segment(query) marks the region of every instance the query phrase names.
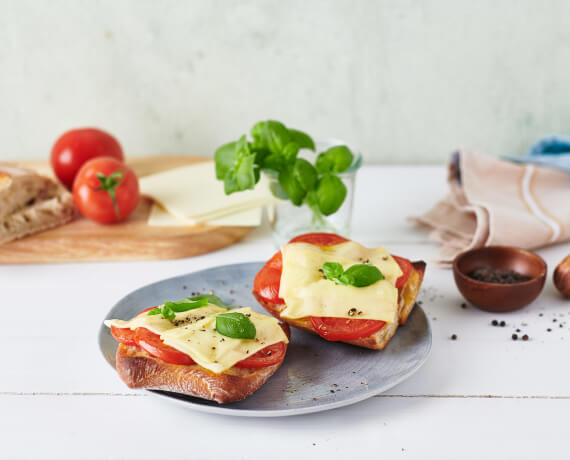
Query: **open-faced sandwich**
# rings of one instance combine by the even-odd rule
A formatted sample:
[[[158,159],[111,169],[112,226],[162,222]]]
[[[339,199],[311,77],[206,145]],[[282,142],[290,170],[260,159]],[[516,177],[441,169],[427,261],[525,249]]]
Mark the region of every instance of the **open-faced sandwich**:
[[[285,356],[290,332],[287,325],[279,323],[275,318],[254,312],[249,308],[236,308],[230,310],[214,295],[204,295],[166,303],[161,306],[145,309],[128,322],[116,319],[104,321],[119,344],[116,354],[116,369],[121,379],[131,388],[140,388],[170,391],[224,403],[244,399],[257,390],[281,365]]]
[[[328,341],[340,341],[363,347],[379,350],[384,348],[396,331],[397,327],[405,323],[413,308],[422,282],[426,264],[422,262],[414,262],[392,255],[383,247],[369,249],[355,242],[334,234],[322,233],[310,233],[294,238],[269,260],[255,278],[253,293],[262,306],[272,315],[293,326],[315,333]]]

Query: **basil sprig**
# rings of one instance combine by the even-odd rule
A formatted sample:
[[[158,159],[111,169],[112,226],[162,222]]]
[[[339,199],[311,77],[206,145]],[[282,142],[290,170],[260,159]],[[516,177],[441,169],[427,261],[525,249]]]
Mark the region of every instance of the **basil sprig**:
[[[375,266],[368,264],[357,264],[350,267],[345,271],[340,263],[334,262],[325,262],[322,267],[322,272],[326,278],[340,285],[351,285],[357,287],[365,287],[373,284],[380,280],[384,279],[382,272]]]
[[[315,213],[327,216],[336,212],[345,200],[347,192],[346,186],[337,175],[347,170],[355,159],[349,148],[343,145],[334,146],[319,154],[314,165],[310,162],[298,157],[299,149],[315,150],[315,144],[309,135],[300,131],[288,128],[277,120],[260,121],[253,126],[250,133],[253,140],[249,142],[245,134],[239,140],[223,145],[217,149],[214,156],[217,180],[223,180],[225,193],[229,194],[254,188],[259,181],[261,171],[272,171],[277,174],[278,182],[285,195],[273,191],[280,198],[287,198],[296,206],[307,204]]]
[[[154,308],[147,313],[149,315],[154,315],[161,314],[166,319],[174,319],[176,313],[183,312],[198,308],[204,307],[210,303],[223,308],[228,308],[221,300],[218,296],[207,294],[205,295],[201,295],[176,301],[165,301],[163,306]]]
[[[256,335],[256,329],[254,324],[247,316],[242,313],[236,312],[230,312],[226,313],[221,313],[216,316],[216,330],[222,335],[233,338],[250,339],[254,339]]]

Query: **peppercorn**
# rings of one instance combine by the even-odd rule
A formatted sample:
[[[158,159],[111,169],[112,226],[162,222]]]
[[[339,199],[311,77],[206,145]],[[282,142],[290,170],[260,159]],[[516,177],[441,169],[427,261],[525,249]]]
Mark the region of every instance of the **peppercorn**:
[[[491,324],[494,326],[497,326],[499,324],[497,320],[493,320]]]
[[[455,340],[457,339],[457,335],[456,334],[452,334],[451,336],[451,340]]]
[[[516,332],[520,333],[522,331],[520,329],[516,329]]]
[[[505,327],[506,325],[505,321],[502,321],[499,323],[501,327]]]
[[[551,332],[553,330],[551,328],[547,328],[547,332]]]
[[[529,338],[530,337],[526,334],[522,336],[522,340],[525,341],[527,341]]]
[[[516,341],[518,339],[518,335],[514,333],[512,335],[512,340]]]
[[[461,306],[461,308],[466,309],[467,307],[466,303],[462,303]]]

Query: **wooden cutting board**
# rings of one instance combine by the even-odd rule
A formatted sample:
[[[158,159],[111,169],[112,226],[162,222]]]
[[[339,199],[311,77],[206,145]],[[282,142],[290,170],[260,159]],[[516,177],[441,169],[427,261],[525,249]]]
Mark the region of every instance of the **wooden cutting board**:
[[[147,220],[153,201],[143,196],[137,208],[129,218],[121,223],[110,225],[100,225],[82,217],[66,225],[4,244],[0,246],[0,263],[18,264],[23,263],[42,263],[106,261],[145,260],[185,258],[214,251],[232,244],[243,237],[250,231],[251,227],[214,227],[210,226],[152,227],[147,225]],[[139,178],[151,174],[202,161],[212,161],[208,158],[178,155],[136,157],[130,158],[127,162],[134,170]],[[52,175],[49,165],[46,161],[17,162],[17,165],[36,170],[43,174]]]

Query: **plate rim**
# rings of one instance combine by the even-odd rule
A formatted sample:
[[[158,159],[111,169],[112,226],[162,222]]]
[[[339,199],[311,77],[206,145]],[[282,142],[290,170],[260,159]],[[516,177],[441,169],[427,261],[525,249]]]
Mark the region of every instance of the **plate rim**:
[[[415,315],[419,311],[425,317],[427,341],[424,356],[407,372],[391,382],[373,390],[366,391],[356,396],[336,402],[326,403],[319,405],[301,408],[273,409],[238,409],[222,405],[216,406],[202,404],[177,397],[161,390],[146,389],[134,390],[147,392],[156,397],[199,412],[220,415],[227,415],[237,417],[251,417],[270,418],[303,415],[331,410],[355,404],[385,392],[406,380],[418,371],[425,363],[431,354],[433,338],[431,324],[428,316],[421,306],[417,304],[411,314]],[[111,312],[127,298],[142,290],[167,281],[172,281],[194,274],[214,270],[222,267],[227,268],[248,265],[263,265],[266,261],[251,261],[224,265],[219,265],[166,278],[147,284],[131,291],[119,299],[106,314],[104,320],[111,318]],[[102,322],[98,334],[98,343],[100,351],[104,359],[116,372],[116,368],[106,358],[101,339],[108,329]]]

